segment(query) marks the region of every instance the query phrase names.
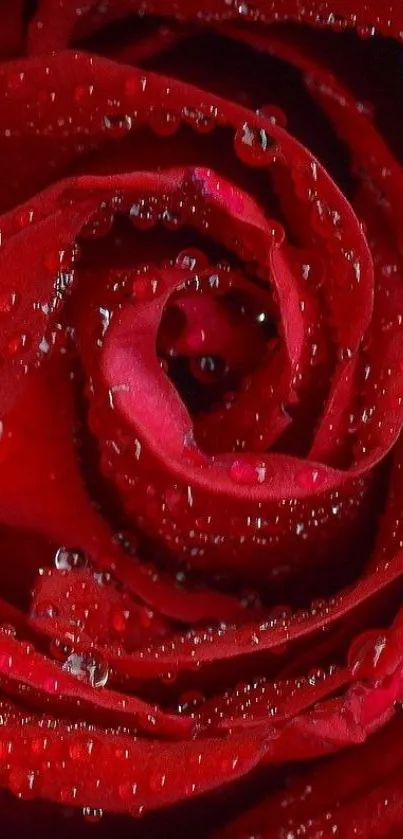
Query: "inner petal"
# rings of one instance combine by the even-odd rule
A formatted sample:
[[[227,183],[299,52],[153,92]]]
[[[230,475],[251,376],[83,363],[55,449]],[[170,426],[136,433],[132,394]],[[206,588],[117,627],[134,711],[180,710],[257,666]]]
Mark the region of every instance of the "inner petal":
[[[225,289],[234,281],[234,285],[222,294],[219,273],[213,273],[204,278],[209,292],[204,294],[202,290],[173,295],[164,311],[157,339],[157,352],[169,376],[174,383],[194,420],[198,417],[199,421],[196,431],[204,421],[202,415],[226,406],[230,407],[245,379],[257,369],[268,352],[276,332],[274,320],[267,310],[271,307],[270,294],[265,290],[265,302],[261,303],[262,294],[253,295],[253,285],[248,293],[240,291],[235,285],[236,277],[225,276]],[[215,447],[214,425],[210,425],[208,434],[203,436],[203,445],[208,448]]]

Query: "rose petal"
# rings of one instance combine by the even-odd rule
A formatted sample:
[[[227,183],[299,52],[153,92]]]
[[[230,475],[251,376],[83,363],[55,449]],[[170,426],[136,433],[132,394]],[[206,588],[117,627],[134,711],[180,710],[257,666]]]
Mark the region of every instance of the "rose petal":
[[[398,0],[389,3],[388,10],[380,10],[378,0],[371,0],[362,8],[346,8],[345,0],[336,0],[324,4],[318,0],[313,0],[309,10],[298,0],[261,0],[252,7],[233,4],[229,6],[226,0],[208,0],[203,7],[204,16],[208,21],[213,14],[216,19],[229,20],[238,18],[242,21],[259,19],[268,22],[275,20],[295,20],[312,25],[326,25],[340,28],[340,22],[346,27],[361,27],[362,32],[371,32],[372,27],[384,34],[398,37],[403,25],[403,17]],[[35,19],[31,26],[31,50],[37,52],[47,52],[67,46],[77,19],[77,9],[81,9],[79,2],[63,1],[55,16],[52,0],[42,0]],[[200,6],[197,0],[193,0],[173,9],[171,0],[153,0],[145,5],[138,0],[115,0],[113,8],[108,8],[108,21],[123,18],[128,15],[140,11],[150,14],[167,16],[180,13],[181,19],[199,19]],[[97,14],[95,8],[94,29],[104,24],[105,14]],[[87,5],[86,12],[90,13],[96,5],[95,0]]]

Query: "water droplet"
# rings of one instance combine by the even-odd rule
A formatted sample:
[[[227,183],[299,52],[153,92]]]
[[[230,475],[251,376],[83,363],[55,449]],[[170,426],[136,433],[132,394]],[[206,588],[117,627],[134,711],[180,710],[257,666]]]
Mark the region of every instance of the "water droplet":
[[[59,613],[57,606],[50,601],[41,601],[36,604],[32,613],[33,618],[42,619],[55,619],[58,617]]]
[[[319,468],[313,467],[306,467],[298,472],[295,477],[296,482],[301,489],[312,490],[317,488],[322,485],[324,480],[324,477]]]
[[[28,800],[35,797],[34,786],[36,778],[36,773],[32,770],[25,770],[19,767],[15,767],[10,770],[9,779],[9,786],[12,792],[20,799]]]
[[[245,609],[260,609],[262,605],[260,596],[258,592],[254,589],[244,589],[240,596],[240,601],[242,605]]]
[[[129,213],[131,222],[138,228],[142,230],[146,230],[152,227],[156,224],[158,219],[156,214],[148,204],[143,200],[133,203],[130,209],[130,213]]]
[[[72,787],[66,786],[67,787],[61,786],[59,793],[60,801],[66,804],[73,803],[77,795],[77,788],[73,786]],[[66,811],[70,813],[70,808],[63,808],[64,813]]]
[[[16,221],[19,227],[23,228],[32,223],[34,219],[34,211],[31,209],[21,209],[16,215]]]
[[[276,106],[269,104],[260,106],[256,114],[260,114],[269,120],[272,124],[276,124],[282,127],[282,128],[286,128],[287,122],[287,118],[283,110]]]
[[[374,26],[366,25],[360,25],[362,26],[358,26],[356,30],[359,37],[363,39],[368,39],[373,38],[376,34],[377,30]]]
[[[201,250],[194,249],[190,250],[184,250],[177,254],[175,262],[176,267],[181,268],[188,271],[203,270],[208,267],[209,264],[207,256]]]
[[[217,360],[212,356],[202,356],[199,361],[201,371],[208,374],[216,372],[217,364]]]
[[[89,683],[92,687],[99,688],[105,686],[108,680],[109,674],[109,668],[106,662],[94,653],[72,653],[65,662],[62,668],[64,671],[72,675],[79,680]]]
[[[17,634],[16,629],[13,625],[5,623],[1,625],[0,629],[0,633],[10,638],[15,638]]]
[[[128,610],[116,609],[112,614],[110,619],[111,625],[113,629],[118,635],[122,635],[125,631],[127,627],[127,624],[130,613]]]
[[[115,115],[105,115],[102,122],[110,137],[117,138],[124,137],[132,129],[132,118],[126,114],[119,114]]]
[[[94,571],[93,574],[93,578],[96,583],[100,586],[105,586],[109,584],[111,580],[111,576],[109,572],[103,571]]]
[[[74,569],[83,569],[87,567],[88,562],[84,553],[77,549],[62,546],[56,552],[54,561],[56,569],[60,571],[70,571]]]
[[[166,774],[162,772],[155,772],[150,775],[149,782],[149,786],[151,791],[155,793],[161,792],[164,787],[166,783]]]
[[[76,736],[69,746],[69,754],[72,760],[87,762],[90,756],[93,758],[99,750],[99,742],[93,737],[85,735],[83,736]]]
[[[236,770],[239,763],[239,756],[235,756],[230,758],[223,758],[221,762],[221,769],[224,775],[227,775]]]
[[[13,357],[18,354],[27,352],[30,348],[32,344],[32,341],[30,337],[27,333],[22,333],[16,335],[11,338],[5,348],[5,352],[8,356]]]
[[[348,361],[352,359],[354,354],[353,350],[348,347],[340,347],[337,354],[339,359],[341,363],[342,362]]]
[[[160,678],[160,679],[163,684],[170,685],[174,683],[176,681],[177,677],[177,673],[173,671],[168,671],[161,673]]]
[[[98,822],[102,819],[103,814],[103,810],[101,808],[83,807],[82,813],[84,818],[87,822],[93,823]]]
[[[169,136],[173,134],[177,131],[179,124],[179,118],[175,113],[167,111],[162,108],[155,108],[149,113],[148,122],[152,131],[161,136]]]
[[[51,640],[49,646],[50,652],[53,657],[62,662],[64,662],[67,656],[69,655],[71,648],[60,640],[56,638]]]
[[[380,631],[374,630],[369,630],[357,638],[351,645],[348,654],[348,664],[352,673],[355,678],[367,678],[372,679],[376,677],[376,673],[382,661],[383,668],[389,652],[388,645],[388,640],[386,634]]]
[[[114,220],[114,214],[109,207],[102,207],[82,226],[80,233],[80,238],[87,240],[97,240],[106,237],[110,232],[113,226]]]
[[[176,230],[182,225],[183,221],[181,214],[172,210],[173,209],[165,208],[161,214],[160,219],[164,226],[169,230]]]
[[[0,315],[5,314],[9,314],[16,308],[20,301],[20,298],[17,292],[5,292],[0,294]]]
[[[124,86],[126,94],[137,97],[140,91],[144,93],[146,89],[147,85],[147,79],[143,78],[139,81],[138,77],[134,76],[126,80]]]
[[[58,272],[56,277],[55,284],[55,290],[58,296],[62,297],[71,291],[75,276],[75,272],[72,270],[64,270]]]
[[[132,287],[132,292],[133,300],[141,302],[147,302],[151,300],[160,293],[163,281],[156,271],[152,273],[148,272],[143,276],[139,276],[134,279]],[[147,224],[143,229],[147,229]]]
[[[0,669],[3,671],[9,671],[12,669],[13,665],[13,656],[10,654],[4,653],[0,653]]]
[[[183,456],[186,461],[199,466],[208,464],[208,458],[198,447],[194,437],[193,430],[190,430],[185,433],[183,443]]]
[[[234,483],[248,485],[250,486],[259,484],[264,482],[266,477],[266,466],[263,464],[256,464],[245,461],[235,460],[230,467],[230,476]]]
[[[42,755],[46,751],[49,746],[50,742],[48,737],[38,737],[31,740],[30,745],[31,750],[34,754],[38,755]]]
[[[168,510],[172,513],[176,512],[185,505],[185,496],[183,490],[177,485],[173,485],[166,490],[165,495],[165,502]]]
[[[122,800],[129,800],[133,798],[137,795],[137,782],[130,783],[132,782],[125,782],[120,784],[118,788],[118,792],[119,796]]]
[[[198,706],[204,702],[205,698],[203,694],[199,691],[195,690],[190,690],[181,694],[179,698],[178,703],[177,709],[179,714],[189,713],[194,710]]]
[[[80,104],[88,105],[89,100],[93,93],[94,89],[94,85],[90,84],[91,85],[79,85],[75,87],[74,92],[74,98],[77,104],[82,105]]]
[[[220,381],[226,374],[228,369],[224,360],[216,356],[201,356],[190,360],[189,367],[192,374],[196,379],[202,383],[208,384]]]
[[[240,17],[246,17],[250,15],[252,11],[248,4],[244,2],[242,1],[244,0],[236,0],[235,7],[235,8],[237,12]]]
[[[200,110],[187,105],[182,108],[182,115],[183,121],[190,125],[195,130],[199,133],[210,133],[216,126],[216,121],[213,117],[207,115]]]
[[[265,166],[272,162],[275,149],[278,147],[265,129],[246,122],[241,127],[237,129],[234,139],[234,146],[237,156],[246,164],[250,166]]]

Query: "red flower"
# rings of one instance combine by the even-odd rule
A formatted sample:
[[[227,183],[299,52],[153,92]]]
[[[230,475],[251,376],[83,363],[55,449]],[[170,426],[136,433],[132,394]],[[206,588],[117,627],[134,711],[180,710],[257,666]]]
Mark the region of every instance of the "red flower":
[[[292,839],[401,837],[403,757],[403,621],[401,607],[403,568],[403,302],[401,46],[403,12],[400,3],[284,0],[175,0],[88,2],[44,0],[36,5],[8,0],[0,11],[0,279],[0,511],[0,817],[5,836],[107,836]]]

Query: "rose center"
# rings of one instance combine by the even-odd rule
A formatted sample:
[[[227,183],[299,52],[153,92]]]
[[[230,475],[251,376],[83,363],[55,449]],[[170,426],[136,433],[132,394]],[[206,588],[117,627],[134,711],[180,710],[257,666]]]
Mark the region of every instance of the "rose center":
[[[245,291],[231,285],[224,293],[215,293],[212,274],[209,285],[210,293],[200,290],[186,291],[173,295],[164,311],[157,340],[158,356],[193,418],[201,414],[231,406],[238,393],[266,356],[270,342],[277,335],[269,293],[265,290],[262,301],[262,292],[254,293],[252,281],[250,290]]]

